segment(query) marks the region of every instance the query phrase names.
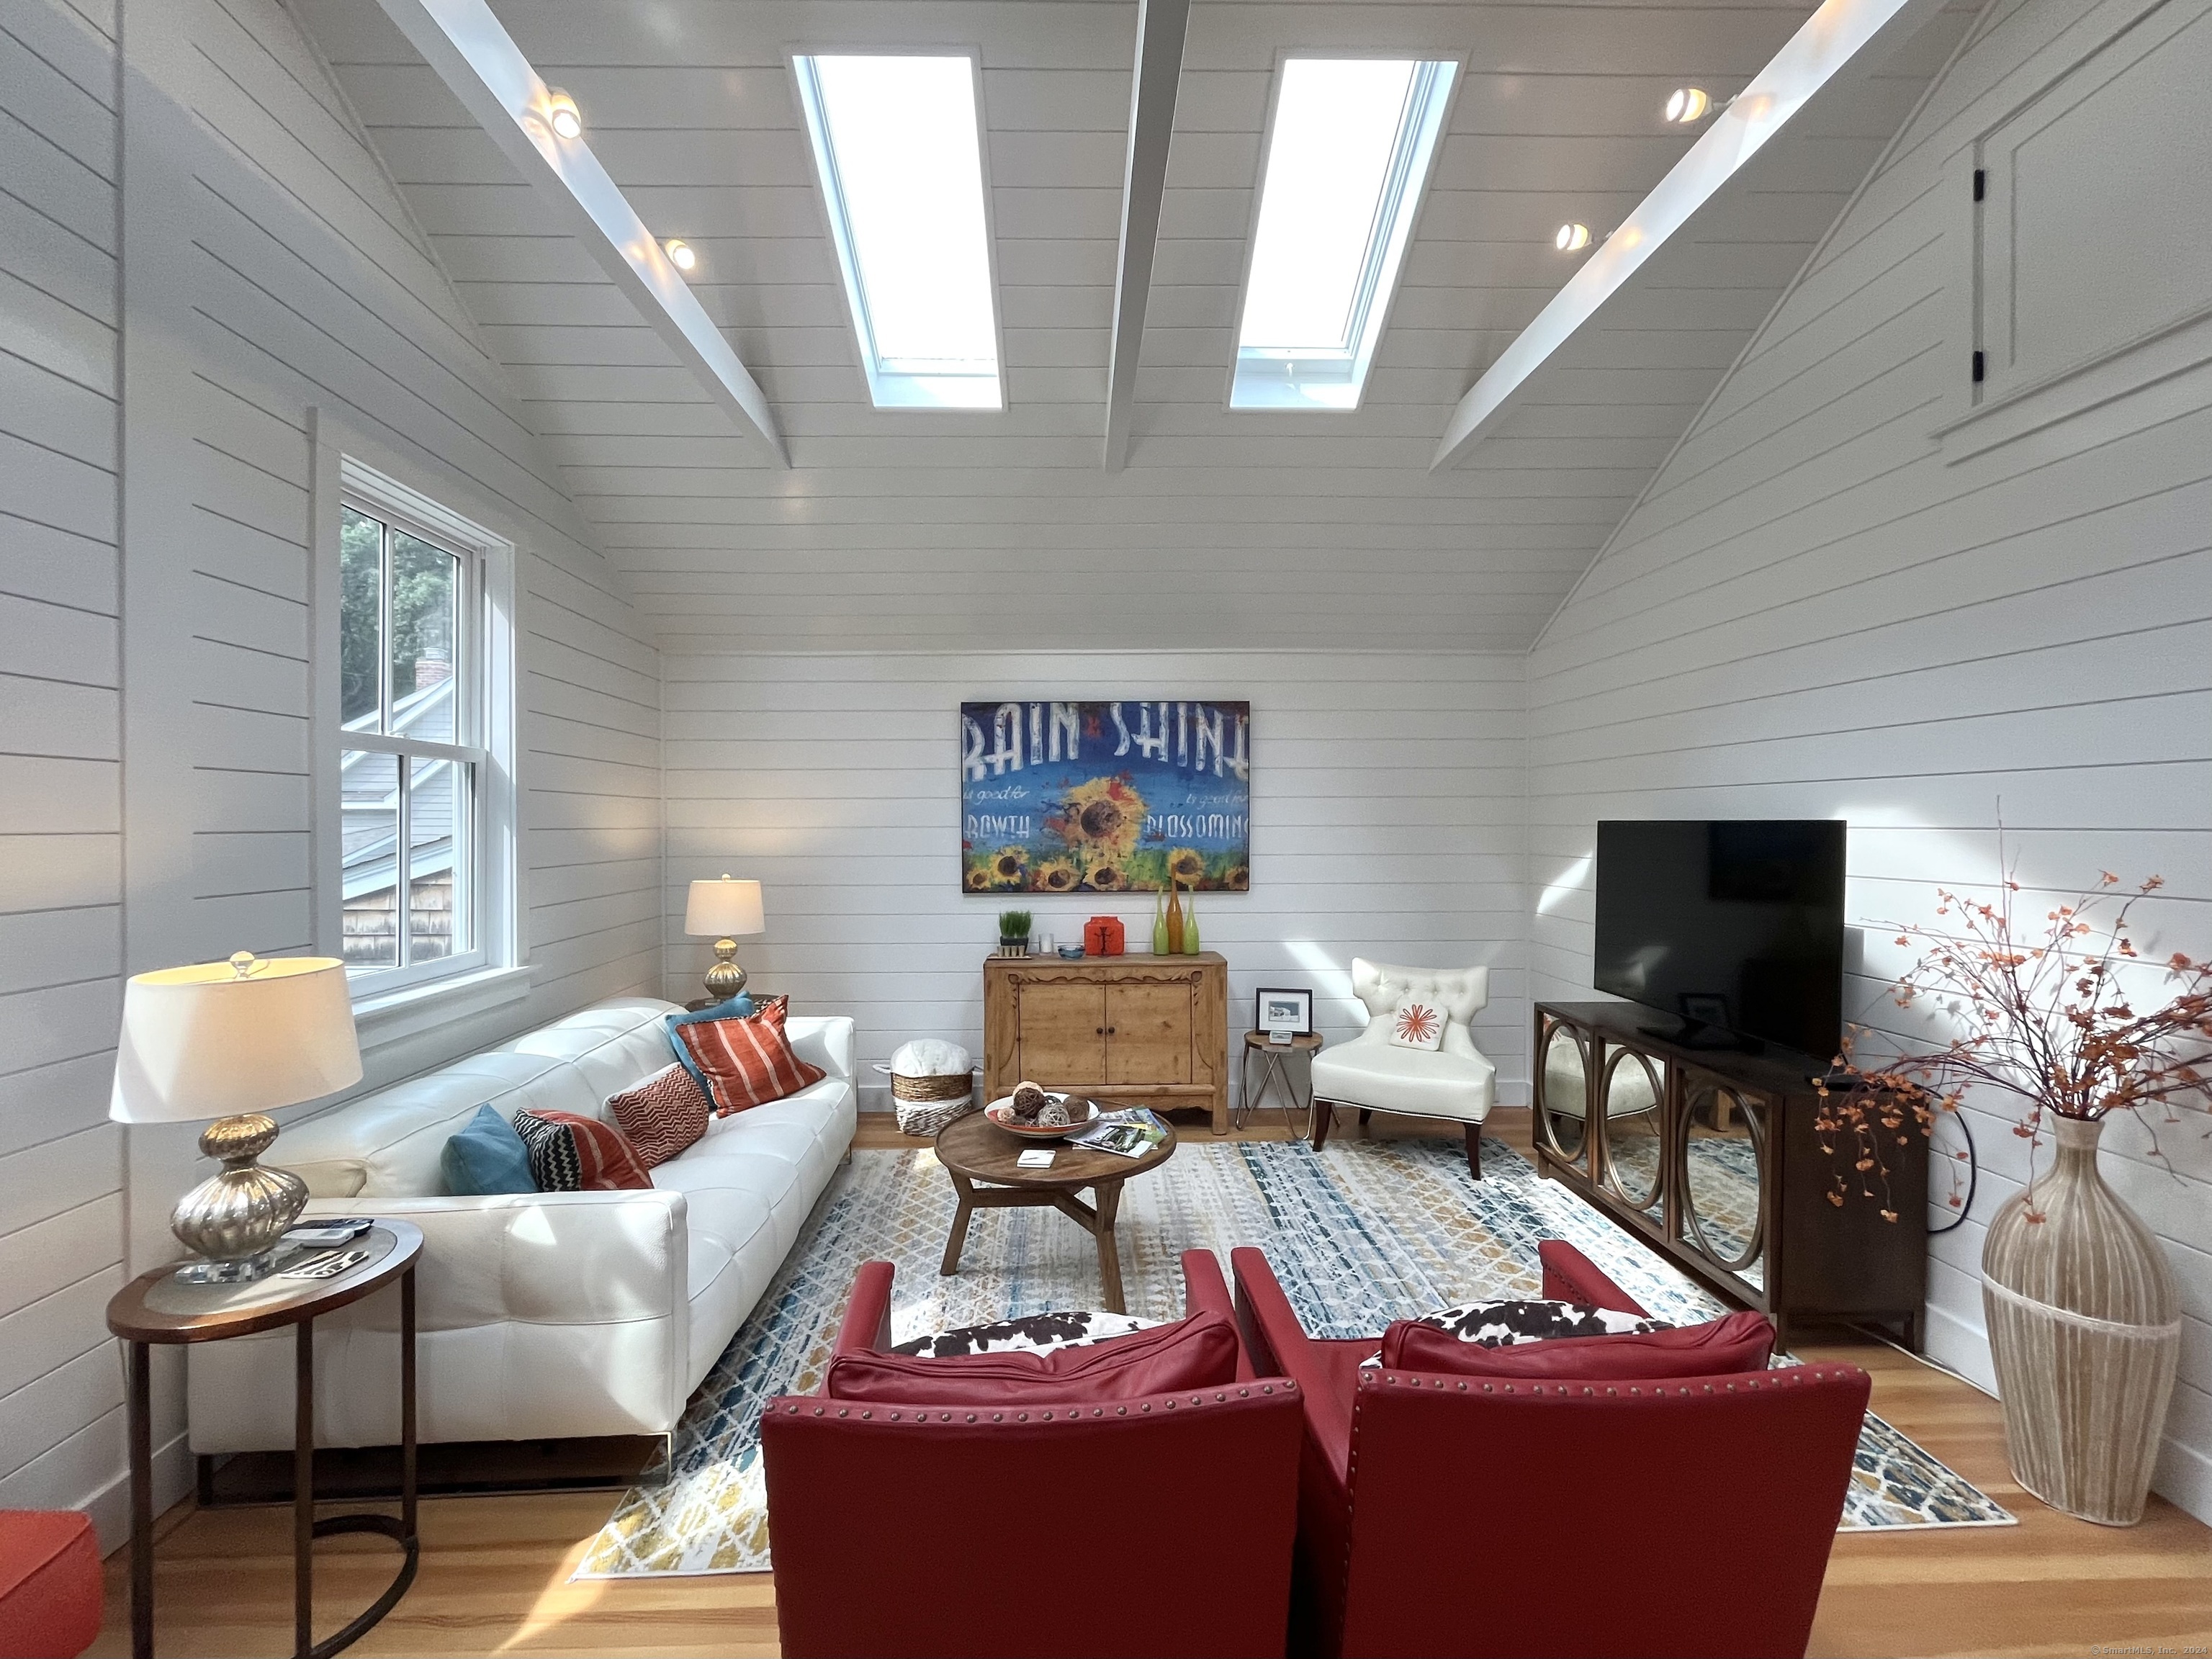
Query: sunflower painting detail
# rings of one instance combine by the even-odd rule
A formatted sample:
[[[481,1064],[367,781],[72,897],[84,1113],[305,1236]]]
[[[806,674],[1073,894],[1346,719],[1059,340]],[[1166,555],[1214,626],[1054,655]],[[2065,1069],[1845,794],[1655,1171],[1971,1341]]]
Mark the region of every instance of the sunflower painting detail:
[[[1212,702],[1003,702],[962,705],[963,889],[969,892],[1152,892],[1168,888],[1240,891],[1249,888],[1249,705]]]

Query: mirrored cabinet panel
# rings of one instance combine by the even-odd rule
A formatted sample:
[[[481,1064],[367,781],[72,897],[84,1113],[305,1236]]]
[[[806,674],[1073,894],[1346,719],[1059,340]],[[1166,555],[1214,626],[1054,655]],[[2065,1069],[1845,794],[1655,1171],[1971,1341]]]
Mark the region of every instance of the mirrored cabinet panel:
[[[1888,1326],[1911,1346],[1920,1342],[1926,1271],[1925,1228],[1882,1222],[1876,1205],[1835,1206],[1827,1200],[1836,1172],[1812,1127],[1820,1103],[1808,1076],[1818,1062],[1780,1050],[1748,1051],[1682,1040],[1680,1025],[1628,1002],[1536,1004],[1533,1028],[1534,1160],[1539,1169],[1613,1220],[1638,1249],[1649,1249],[1728,1302],[1769,1313],[1785,1346],[1794,1325],[1816,1321]],[[1916,1142],[1893,1170],[1893,1208],[1900,1217],[1918,1217],[1925,1205],[1926,1148]]]
[[[1637,1211],[1658,1218],[1663,1209],[1663,1111],[1666,1096],[1662,1065],[1639,1051],[1613,1046],[1606,1051],[1601,1083],[1604,1182],[1613,1194]]]
[[[1692,1075],[1685,1081],[1680,1144],[1684,1235],[1713,1262],[1759,1288],[1765,1285],[1763,1255],[1765,1206],[1761,1202],[1766,1107],[1764,1102],[1747,1099],[1742,1092],[1711,1078]]]
[[[1588,1122],[1589,1105],[1589,1068],[1587,1036],[1571,1024],[1557,1023],[1540,1027],[1537,1051],[1541,1057],[1535,1091],[1534,1115],[1536,1135],[1551,1155],[1585,1169],[1589,1168]]]

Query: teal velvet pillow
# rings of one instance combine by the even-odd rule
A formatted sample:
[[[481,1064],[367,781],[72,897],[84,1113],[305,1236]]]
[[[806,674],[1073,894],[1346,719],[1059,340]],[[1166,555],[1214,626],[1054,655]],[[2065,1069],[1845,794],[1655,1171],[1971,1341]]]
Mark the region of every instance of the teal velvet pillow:
[[[701,1010],[665,1015],[664,1024],[675,1059],[681,1063],[711,1101],[714,1097],[711,1086],[677,1030],[680,1025],[734,1018],[752,1018],[758,1011],[750,995],[741,992],[735,997]]]
[[[526,1146],[512,1124],[489,1104],[480,1106],[468,1124],[447,1141],[441,1154],[441,1165],[450,1193],[458,1196],[536,1192]]]

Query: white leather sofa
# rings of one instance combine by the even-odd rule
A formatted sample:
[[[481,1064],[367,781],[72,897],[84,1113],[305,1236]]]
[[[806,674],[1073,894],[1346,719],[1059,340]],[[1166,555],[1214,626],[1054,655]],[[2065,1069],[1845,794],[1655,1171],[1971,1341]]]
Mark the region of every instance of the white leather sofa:
[[[441,1069],[356,1099],[283,1133],[271,1158],[309,1182],[308,1214],[404,1217],[426,1235],[418,1275],[418,1434],[424,1443],[665,1433],[767,1287],[852,1142],[856,1112],[851,1018],[790,1018],[787,1027],[795,1052],[829,1074],[797,1096],[711,1121],[702,1140],[653,1171],[653,1189],[453,1197],[447,1192],[439,1162],[445,1141],[487,1103],[505,1115],[532,1105],[605,1119],[605,1101],[672,1062],[662,1018],[677,1006],[647,998],[605,1001]],[[294,1433],[294,1336],[289,1329],[189,1350],[189,1444],[199,1455],[290,1448]],[[331,1446],[394,1444],[399,1440],[398,1294],[394,1289],[317,1322],[316,1441]]]
[[[1487,1002],[1488,968],[1437,970],[1353,959],[1352,992],[1369,1011],[1369,1024],[1352,1042],[1321,1050],[1310,1063],[1316,1149],[1325,1142],[1336,1106],[1387,1112],[1447,1119],[1464,1122],[1469,1168],[1480,1178],[1480,1126],[1490,1114],[1494,1098],[1495,1066],[1473,1043],[1468,1023]],[[1390,1018],[1401,1000],[1410,994],[1431,999],[1445,1012],[1447,1021],[1440,1049],[1431,1051],[1401,1046],[1389,1041]]]

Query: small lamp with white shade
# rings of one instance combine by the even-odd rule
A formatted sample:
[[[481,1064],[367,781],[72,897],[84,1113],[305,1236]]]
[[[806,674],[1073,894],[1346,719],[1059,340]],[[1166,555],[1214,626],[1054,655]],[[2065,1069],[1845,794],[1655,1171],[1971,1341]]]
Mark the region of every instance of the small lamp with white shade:
[[[684,927],[688,935],[714,938],[716,960],[705,976],[706,990],[717,1001],[726,1001],[741,993],[748,974],[735,960],[738,938],[760,935],[765,932],[761,884],[755,880],[735,880],[726,873],[718,880],[695,880],[690,883]]]
[[[215,1121],[199,1137],[200,1152],[223,1163],[223,1170],[181,1198],[172,1212],[172,1231],[198,1259],[179,1270],[178,1277],[198,1283],[246,1283],[273,1270],[276,1246],[307,1201],[307,1187],[295,1174],[258,1163],[278,1135],[269,1110],[321,1098],[358,1082],[362,1072],[344,963],[331,957],[259,958],[241,951],[228,960],[139,974],[127,981],[109,1117],[127,1124]]]

